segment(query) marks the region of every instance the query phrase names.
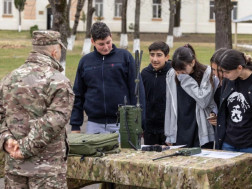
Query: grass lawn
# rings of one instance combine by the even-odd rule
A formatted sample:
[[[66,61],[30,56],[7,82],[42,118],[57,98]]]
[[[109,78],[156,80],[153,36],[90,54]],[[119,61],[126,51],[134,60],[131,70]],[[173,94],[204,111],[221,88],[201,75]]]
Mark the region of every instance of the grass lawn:
[[[0,79],[13,70],[23,64],[27,57],[31,49],[31,39],[29,31],[24,31],[19,33],[16,31],[8,31],[0,30],[0,69]],[[209,64],[210,57],[211,57],[214,51],[215,46],[213,42],[213,34],[203,34],[187,34],[181,38],[175,39],[174,47],[170,51],[170,55],[172,55],[175,49],[189,42],[195,49],[197,57],[200,62],[205,64]],[[84,33],[79,33],[76,40],[74,50],[67,52],[66,65],[66,76],[70,79],[72,83],[74,82],[76,70],[80,59],[84,37]],[[143,41],[141,38],[141,48],[144,52],[143,55],[141,67],[142,68],[146,67],[149,63],[148,47],[153,41],[158,40],[166,40],[165,35],[160,35],[156,34],[155,37],[149,37],[145,34]],[[238,37],[238,41],[240,38],[242,42],[246,42],[251,43],[252,39],[252,35],[242,35]],[[112,35],[115,45],[119,46],[119,34],[114,34]],[[133,43],[129,35],[129,47],[128,49],[131,53],[132,49]],[[203,43],[198,40],[199,38],[204,38]]]

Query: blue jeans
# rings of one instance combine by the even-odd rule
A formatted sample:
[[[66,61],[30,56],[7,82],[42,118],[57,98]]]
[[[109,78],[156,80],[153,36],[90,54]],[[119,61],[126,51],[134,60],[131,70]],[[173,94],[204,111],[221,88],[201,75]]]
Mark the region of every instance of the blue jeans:
[[[252,153],[252,147],[246,148],[236,148],[233,146],[229,145],[229,144],[224,142],[222,146],[222,150],[231,151],[239,152]]]
[[[86,132],[84,132],[88,134],[101,133],[115,133],[113,132],[119,133],[119,137],[118,140],[120,143],[120,135],[119,131],[120,127],[120,123],[119,122],[117,126],[116,123],[108,124],[104,125],[106,124],[95,123],[95,122],[88,121],[86,127]]]

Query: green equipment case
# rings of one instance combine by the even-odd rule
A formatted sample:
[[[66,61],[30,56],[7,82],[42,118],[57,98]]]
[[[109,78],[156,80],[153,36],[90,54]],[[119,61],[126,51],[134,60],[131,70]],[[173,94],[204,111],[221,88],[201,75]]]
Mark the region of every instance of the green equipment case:
[[[119,109],[120,117],[120,131],[119,129],[120,135],[120,140],[121,148],[133,148],[136,150],[141,149],[141,145],[142,125],[142,117],[141,115],[142,111],[140,103],[139,94],[140,71],[141,62],[143,51],[139,52],[137,49],[135,52],[136,74],[135,84],[136,82],[135,89],[135,95],[137,100],[136,105],[127,105],[127,99],[125,95],[124,100],[124,105],[120,105],[118,111]]]
[[[142,124],[141,118],[141,113],[142,111],[140,107],[132,106],[129,105],[119,106],[120,118],[120,131],[119,129],[120,135],[120,140],[121,148],[128,148],[141,149],[141,143],[142,127],[141,122]]]
[[[69,146],[70,148],[69,155],[82,155],[83,157],[90,156],[101,156],[107,153],[118,153],[119,142],[118,141],[119,134],[117,133],[107,133],[95,134],[75,133],[71,133],[66,136],[68,136]]]

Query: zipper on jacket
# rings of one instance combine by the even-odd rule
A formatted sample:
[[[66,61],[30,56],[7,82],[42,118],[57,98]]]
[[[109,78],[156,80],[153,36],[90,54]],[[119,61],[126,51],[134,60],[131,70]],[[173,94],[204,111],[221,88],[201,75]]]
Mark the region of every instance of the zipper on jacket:
[[[152,88],[156,89],[156,81],[158,76],[156,71],[155,75],[154,82],[154,87]],[[154,103],[155,99],[155,93],[153,93],[152,100]]]
[[[102,80],[103,90],[104,104],[105,117],[106,119],[105,125],[105,129],[106,131],[107,121],[107,114],[106,107],[106,103],[105,99],[106,101],[105,96],[105,90],[104,75],[104,61],[105,57],[103,55],[102,61],[103,59],[102,64]]]

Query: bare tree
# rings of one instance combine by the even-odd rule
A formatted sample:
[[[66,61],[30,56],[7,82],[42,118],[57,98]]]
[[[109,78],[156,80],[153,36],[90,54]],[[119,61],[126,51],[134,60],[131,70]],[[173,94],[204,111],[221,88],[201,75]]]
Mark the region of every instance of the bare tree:
[[[140,8],[141,0],[136,0],[135,14],[135,18],[134,33],[133,51],[134,53],[137,50],[141,51],[140,50]]]
[[[80,17],[80,13],[83,8],[85,1],[86,0],[78,0],[76,8],[76,11],[74,23],[71,34],[70,38],[68,38],[68,50],[72,50],[73,49],[76,36],[78,24],[79,24]]]
[[[127,0],[122,0],[122,14],[121,31],[120,42],[120,46],[121,48],[125,48],[125,50],[128,46],[128,42],[127,29]]]
[[[173,36],[174,20],[175,10],[176,10],[175,8],[176,0],[169,0],[170,9],[169,7],[170,12],[169,25],[169,29],[166,42],[169,46],[170,47],[172,48],[173,46]]]
[[[72,0],[68,0],[67,9],[67,22],[71,21],[70,20],[70,12]]]
[[[91,48],[91,35],[90,31],[92,24],[92,16],[95,10],[94,6],[93,8],[92,5],[93,0],[92,2],[92,0],[88,0],[88,8],[87,15],[86,30],[86,34],[83,46],[82,54],[84,55],[89,53]]]
[[[216,20],[215,25],[216,25],[215,44],[216,45],[215,48],[216,50],[223,47],[228,48],[232,48],[232,37],[231,18],[231,11],[233,7],[231,1],[232,0],[215,0],[215,6],[214,4],[215,10],[215,16]]]
[[[67,16],[67,0],[49,0],[49,2],[52,8],[53,20],[53,25],[52,29],[61,33],[61,39],[65,46],[67,46],[67,36],[69,35],[70,27],[69,29],[69,24]],[[62,48],[61,55],[61,59],[60,61],[64,69],[63,75],[64,73],[65,75],[66,61],[66,50]]]
[[[182,35],[182,33],[180,25],[181,13],[180,15],[181,9],[181,0],[176,0],[176,4],[175,6],[176,8],[174,20],[174,24],[173,35],[176,37],[181,37]]]
[[[18,31],[21,32],[21,13],[24,9],[24,8],[26,1],[27,0],[15,0],[14,3],[16,8],[19,12],[19,24]]]

